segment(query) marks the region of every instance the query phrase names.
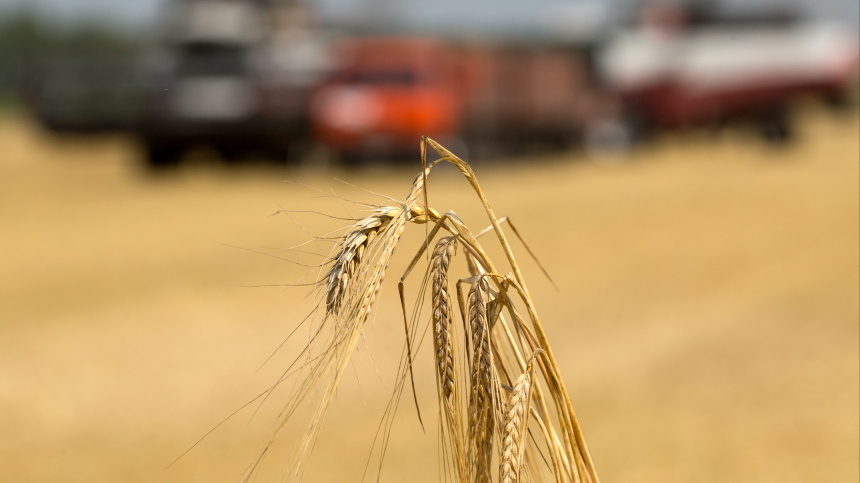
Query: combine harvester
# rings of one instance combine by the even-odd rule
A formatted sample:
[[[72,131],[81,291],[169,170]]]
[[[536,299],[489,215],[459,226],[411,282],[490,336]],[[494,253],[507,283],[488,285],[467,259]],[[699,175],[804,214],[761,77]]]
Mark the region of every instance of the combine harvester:
[[[817,97],[834,106],[845,106],[857,87],[858,37],[836,24],[804,21],[790,15],[780,14],[718,18],[697,16],[676,7],[659,4],[642,11],[638,28],[619,31],[601,51],[597,63],[598,77],[608,91],[615,94],[623,108],[614,119],[609,119],[595,127],[593,142],[624,145],[651,132],[700,126],[717,126],[738,121],[755,122],[765,139],[776,142],[784,142],[792,137],[791,106],[800,97]]]

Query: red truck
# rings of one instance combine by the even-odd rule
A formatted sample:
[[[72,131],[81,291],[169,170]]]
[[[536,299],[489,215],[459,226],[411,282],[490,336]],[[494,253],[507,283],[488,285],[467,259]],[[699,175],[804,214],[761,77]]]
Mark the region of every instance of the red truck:
[[[461,79],[456,71],[452,53],[441,43],[427,39],[407,39],[379,38],[343,42],[339,49],[340,66],[334,76],[318,88],[310,103],[310,115],[313,132],[320,141],[349,158],[369,154],[394,154],[416,149],[421,135],[443,138],[456,134],[460,128],[463,95]]]
[[[538,142],[564,144],[576,141],[583,128],[588,87],[587,74],[582,58],[573,53],[542,48],[485,46],[478,45],[458,46],[431,39],[408,37],[388,37],[347,40],[340,47],[340,63],[335,75],[317,89],[311,101],[310,116],[312,128],[316,138],[349,160],[369,155],[398,155],[415,152],[421,135],[426,135],[458,145],[466,145],[473,156],[500,148],[510,149]]]

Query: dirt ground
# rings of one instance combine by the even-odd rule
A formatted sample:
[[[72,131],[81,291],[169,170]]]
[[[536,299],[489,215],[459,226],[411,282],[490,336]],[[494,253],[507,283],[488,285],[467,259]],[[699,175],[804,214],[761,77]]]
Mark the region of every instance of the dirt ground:
[[[636,152],[626,164],[594,163],[574,154],[477,164],[476,171],[498,215],[510,215],[559,285],[557,293],[515,242],[603,482],[858,482],[860,275],[860,169],[860,119],[808,112],[802,120],[800,141],[784,150],[766,146],[740,132],[670,136]],[[259,366],[312,307],[307,288],[246,287],[296,282],[308,270],[243,248],[292,257],[293,253],[269,250],[305,242],[310,236],[285,216],[269,216],[279,208],[316,209],[343,216],[344,206],[314,188],[368,201],[373,196],[337,180],[396,197],[403,196],[418,167],[372,167],[354,173],[307,165],[286,169],[254,164],[238,169],[193,161],[175,173],[155,176],[142,169],[134,141],[119,136],[94,139],[60,138],[43,133],[19,113],[0,116],[0,443],[0,480],[12,482],[236,482],[266,440],[289,391],[275,392],[252,418],[256,405],[238,413],[172,466],[167,466],[217,423],[267,387],[285,367],[301,341],[288,343],[267,365]],[[368,482],[376,479],[377,453],[368,457],[404,341],[395,284],[420,242],[423,227],[408,233],[398,249],[377,314],[332,407],[308,469],[306,481],[359,481],[369,460]],[[438,481],[438,436],[432,421],[422,434],[411,402],[400,406],[380,481]],[[430,178],[430,203],[442,212],[454,208],[473,229],[487,225],[466,183],[447,167]],[[272,450],[257,481],[281,481],[303,421],[296,422]],[[425,347],[418,356],[417,388],[422,411],[431,419],[436,410],[430,353]],[[331,220],[304,213],[295,216],[303,228],[317,234],[333,226]],[[415,296],[417,277],[406,289]]]

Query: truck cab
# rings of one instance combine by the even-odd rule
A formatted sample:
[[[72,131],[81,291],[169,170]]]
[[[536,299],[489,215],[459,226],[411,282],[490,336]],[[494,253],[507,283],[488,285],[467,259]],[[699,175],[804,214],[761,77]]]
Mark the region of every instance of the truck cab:
[[[285,154],[307,135],[307,101],[309,90],[325,69],[325,48],[314,30],[309,28],[305,7],[293,2],[234,0],[178,0],[167,8],[160,46],[151,54],[148,71],[148,99],[143,132],[149,161],[153,166],[176,164],[185,149],[199,145],[212,146],[223,158],[230,159],[252,151],[265,151],[269,154]]]
[[[312,98],[310,109],[312,128],[315,137],[347,161],[368,156],[400,156],[416,151],[418,142],[422,135],[445,139],[459,134],[462,106],[462,90],[452,54],[443,43],[432,39],[413,37],[378,37],[353,39],[340,43],[338,53],[338,68],[330,78],[319,86]]]

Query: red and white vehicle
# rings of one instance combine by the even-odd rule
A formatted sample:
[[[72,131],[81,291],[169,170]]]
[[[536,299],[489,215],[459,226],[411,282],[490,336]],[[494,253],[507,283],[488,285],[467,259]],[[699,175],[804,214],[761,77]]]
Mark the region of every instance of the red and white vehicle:
[[[790,134],[786,110],[790,101],[800,96],[819,96],[831,101],[841,100],[856,85],[858,62],[858,45],[856,36],[838,26],[821,23],[790,23],[782,25],[714,25],[688,28],[678,23],[659,22],[618,34],[603,50],[598,63],[600,76],[610,90],[617,94],[627,109],[627,115],[648,128],[667,129],[707,124],[717,124],[740,118],[761,121],[765,136],[775,140],[783,140]]]

